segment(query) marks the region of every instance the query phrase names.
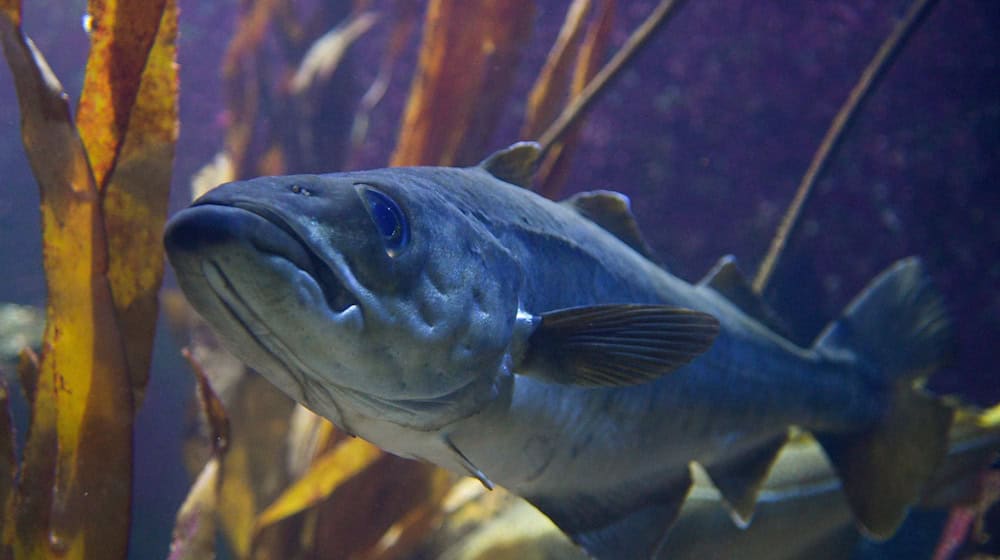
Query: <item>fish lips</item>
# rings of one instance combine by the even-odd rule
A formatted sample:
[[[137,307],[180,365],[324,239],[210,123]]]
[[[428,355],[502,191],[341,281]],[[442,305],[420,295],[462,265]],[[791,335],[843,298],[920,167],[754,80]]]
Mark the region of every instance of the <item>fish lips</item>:
[[[164,244],[171,263],[180,274],[192,267],[200,268],[204,260],[225,261],[225,256],[240,252],[249,260],[256,254],[262,258],[277,257],[289,262],[312,278],[322,290],[327,307],[333,312],[342,312],[357,302],[332,270],[302,239],[292,228],[267,208],[245,208],[241,206],[213,204],[196,204],[176,214],[167,224],[164,235]]]

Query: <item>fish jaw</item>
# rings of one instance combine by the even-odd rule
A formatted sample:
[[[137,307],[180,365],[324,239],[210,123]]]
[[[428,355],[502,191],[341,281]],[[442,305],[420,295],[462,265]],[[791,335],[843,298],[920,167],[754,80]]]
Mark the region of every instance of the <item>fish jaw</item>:
[[[311,386],[334,371],[346,370],[347,364],[315,359],[315,348],[329,346],[327,337],[333,336],[343,340],[357,338],[363,332],[364,320],[359,304],[346,289],[319,282],[316,263],[302,243],[280,226],[256,213],[237,207],[209,204],[183,210],[171,220],[165,234],[167,252],[182,290],[195,308],[237,356],[260,371],[280,389],[296,400],[308,405],[313,401]],[[332,305],[335,300],[342,306],[339,310]]]

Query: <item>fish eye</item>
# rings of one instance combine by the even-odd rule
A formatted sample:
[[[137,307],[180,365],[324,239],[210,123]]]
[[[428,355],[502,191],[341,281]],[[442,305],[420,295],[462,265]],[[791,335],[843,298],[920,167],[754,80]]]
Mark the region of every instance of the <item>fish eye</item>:
[[[364,188],[363,192],[370,216],[380,234],[382,235],[388,255],[394,257],[407,245],[409,237],[409,229],[405,214],[391,197],[377,190],[370,188]]]

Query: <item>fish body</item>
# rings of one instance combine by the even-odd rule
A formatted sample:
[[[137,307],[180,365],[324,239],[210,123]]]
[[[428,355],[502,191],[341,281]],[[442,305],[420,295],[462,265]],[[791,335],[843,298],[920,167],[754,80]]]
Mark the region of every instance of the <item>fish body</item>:
[[[703,465],[740,523],[748,522],[759,489],[792,424],[817,433],[834,462],[859,522],[874,534],[891,534],[943,453],[951,412],[912,387],[944,358],[950,338],[942,306],[915,259],[902,262],[878,278],[810,348],[799,348],[767,327],[739,297],[732,263],[724,263],[702,282],[690,285],[650,261],[619,194],[597,193],[559,204],[514,185],[533,147],[518,144],[471,168],[425,167],[263,178],[220,186],[171,219],[166,235],[167,251],[185,295],[237,354],[295,399],[344,429],[399,455],[426,460],[501,485],[528,499],[595,557],[645,557],[656,552],[691,487],[690,462]]]
[[[708,558],[737,558],[744,560],[844,559],[853,557],[862,539],[853,524],[852,514],[838,479],[817,442],[801,433],[783,448],[760,491],[752,525],[742,528],[733,524],[719,492],[701,470],[695,470],[693,486],[663,548],[657,557],[666,560],[698,560]],[[519,559],[527,556],[551,559],[580,560],[587,557],[537,511],[520,501],[501,501],[501,507],[490,509],[485,500],[475,500],[446,517],[442,530],[449,537],[433,539],[442,549],[430,545],[429,556],[452,560]],[[981,479],[1000,452],[1000,406],[987,410],[959,410],[949,435],[948,453],[922,494],[917,508],[924,511],[943,511],[977,502],[982,489]],[[917,523],[894,537],[896,551],[901,543],[928,542],[927,527]],[[489,512],[471,533],[451,536],[470,517],[484,509]],[[456,493],[469,491],[460,487]]]

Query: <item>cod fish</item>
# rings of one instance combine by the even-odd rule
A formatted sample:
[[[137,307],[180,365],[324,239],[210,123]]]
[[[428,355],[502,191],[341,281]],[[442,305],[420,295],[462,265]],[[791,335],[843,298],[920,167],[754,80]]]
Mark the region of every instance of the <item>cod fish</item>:
[[[868,547],[854,528],[852,516],[837,479],[818,444],[805,434],[798,434],[783,448],[760,491],[752,525],[743,529],[732,523],[719,494],[700,469],[694,469],[694,484],[658,558],[669,560],[739,559],[744,560],[841,560],[855,557],[860,546]],[[435,535],[421,556],[447,560],[522,560],[526,557],[550,560],[581,560],[587,557],[536,510],[521,500],[504,501],[496,508],[476,498],[446,516],[440,535]],[[921,494],[916,510],[944,512],[954,507],[974,505],[982,498],[982,477],[1000,451],[1000,404],[988,410],[958,409],[951,429],[947,455]],[[896,534],[913,558],[930,558],[932,550],[915,553],[917,543],[938,535],[919,523]],[[481,519],[472,531],[463,530],[470,517]],[[893,549],[877,548],[879,558],[890,558]],[[458,486],[455,493],[467,492]]]
[[[591,555],[598,558],[645,558],[657,554],[692,485],[691,462],[702,465],[738,523],[749,523],[760,486],[794,425],[813,432],[830,458],[858,524],[871,535],[885,538],[894,532],[946,451],[952,409],[920,390],[921,381],[949,358],[954,344],[944,306],[917,258],[902,260],[877,277],[807,349],[776,334],[732,261],[724,260],[700,283],[688,284],[653,263],[622,195],[605,191],[579,194],[559,204],[525,189],[539,156],[537,143],[518,143],[469,168],[423,167],[259,178],[220,185],[171,218],[164,235],[167,252],[185,296],[234,353],[291,397],[346,431],[401,456],[421,459],[502,486],[530,501]]]

